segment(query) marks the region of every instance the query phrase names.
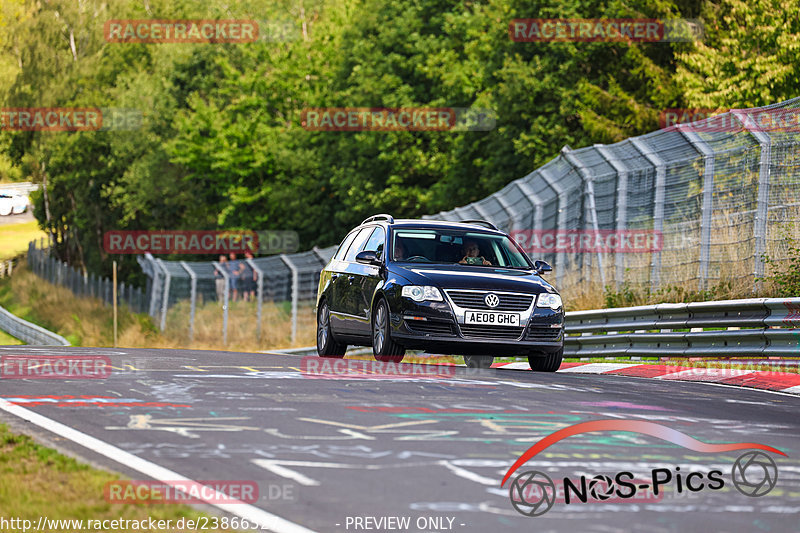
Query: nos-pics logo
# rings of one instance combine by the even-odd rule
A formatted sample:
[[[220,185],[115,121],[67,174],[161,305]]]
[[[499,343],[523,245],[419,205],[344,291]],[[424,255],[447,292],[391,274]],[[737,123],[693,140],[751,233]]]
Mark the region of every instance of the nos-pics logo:
[[[612,475],[601,474],[574,478],[564,477],[559,485],[544,472],[533,470],[524,471],[516,476],[509,487],[510,503],[521,514],[531,517],[544,515],[557,502],[566,504],[587,503],[591,500],[623,502],[635,498],[640,500],[649,498],[644,493],[658,499],[665,487],[670,487],[677,493],[719,490],[725,486],[724,471],[714,470],[706,472],[682,470],[677,466],[672,469],[655,467],[648,476],[634,476],[633,472],[622,471]],[[638,433],[655,437],[700,453],[723,453],[739,450],[749,450],[736,459],[730,470],[730,481],[739,492],[749,497],[760,497],[769,493],[777,484],[778,474],[777,464],[766,452],[787,456],[781,450],[758,443],[707,444],[676,430],[651,422],[623,420],[599,420],[572,425],[545,437],[525,452],[510,468],[501,482],[501,488],[519,468],[537,454],[560,440],[583,433],[602,431],[621,431]]]

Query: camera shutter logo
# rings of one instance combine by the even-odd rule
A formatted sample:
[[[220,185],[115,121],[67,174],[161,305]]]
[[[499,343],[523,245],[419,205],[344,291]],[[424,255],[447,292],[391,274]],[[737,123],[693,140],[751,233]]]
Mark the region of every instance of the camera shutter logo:
[[[491,308],[494,308],[498,306],[500,302],[499,298],[496,294],[492,293],[490,293],[485,296],[484,300],[487,306]]]
[[[753,451],[741,455],[735,462],[732,468],[731,476],[734,485],[738,491],[747,496],[754,497],[760,497],[769,493],[777,485],[778,471],[777,466],[774,460],[763,452]]]
[[[526,471],[515,478],[510,487],[509,491],[512,505],[519,513],[529,517],[544,515],[555,503],[556,495],[556,488],[554,482],[544,473],[537,471]]]

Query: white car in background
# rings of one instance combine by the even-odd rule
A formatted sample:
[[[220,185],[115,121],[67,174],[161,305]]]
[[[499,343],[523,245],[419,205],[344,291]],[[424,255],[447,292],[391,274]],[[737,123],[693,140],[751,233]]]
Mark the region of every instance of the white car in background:
[[[25,212],[30,202],[28,195],[22,195],[9,192],[0,191],[0,216],[5,216],[13,214],[21,214]]]

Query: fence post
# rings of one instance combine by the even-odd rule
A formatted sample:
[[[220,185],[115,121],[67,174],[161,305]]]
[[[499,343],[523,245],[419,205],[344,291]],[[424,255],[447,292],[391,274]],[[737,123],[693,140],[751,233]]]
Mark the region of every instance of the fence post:
[[[249,266],[255,271],[258,277],[257,282],[257,339],[261,341],[262,319],[263,284],[263,272],[255,263],[252,259],[248,258],[246,261]]]
[[[599,235],[599,227],[593,183],[594,181],[594,175],[590,172],[579,158],[575,156],[567,146],[564,146],[561,152],[565,159],[581,176],[585,186],[584,193],[588,199],[590,217],[595,236]],[[602,253],[598,250],[596,254],[603,288],[605,289],[606,283],[605,272],[602,261]]]
[[[485,220],[494,223],[494,222],[484,209],[476,202],[470,205],[476,210],[482,220]]]
[[[227,346],[228,324],[228,311],[229,303],[230,281],[230,277],[228,271],[220,263],[215,261],[213,264],[219,272],[223,275],[225,282],[223,304],[223,325],[222,330],[223,338],[223,344]]]
[[[568,198],[565,190],[550,173],[549,169],[543,167],[539,169],[539,173],[547,184],[557,195],[557,230],[567,230],[565,218],[567,214],[566,205]],[[557,264],[556,265],[556,276],[557,284],[561,285],[563,280],[564,272],[566,268],[566,254],[559,251],[556,255]]]
[[[117,295],[118,297],[117,288],[118,290],[117,281],[117,263],[114,259],[113,263],[112,284],[113,282],[112,296],[113,324],[113,329],[114,347],[118,346],[117,345],[118,321],[117,310],[118,312]]]
[[[189,275],[191,280],[190,311],[189,340],[192,341],[193,337],[195,317],[196,307],[197,279],[196,274],[185,261],[180,261],[180,264]]]
[[[518,228],[523,229],[541,230],[543,222],[543,202],[534,192],[528,183],[521,180],[518,180],[512,183],[522,192],[523,196],[534,208],[534,219],[533,228]]]
[[[165,331],[167,310],[168,310],[168,302],[171,279],[171,275],[164,265],[162,259],[155,259],[156,263],[162,271],[165,277],[164,288],[162,294],[160,327],[161,332]]]
[[[616,199],[616,230],[620,236],[621,232],[627,229],[628,172],[626,167],[605,145],[597,144],[594,146],[599,154],[613,167],[617,174]],[[618,291],[620,289],[625,277],[625,254],[617,252],[615,254],[615,284]]]
[[[152,318],[156,318],[157,307],[157,295],[161,292],[159,286],[160,270],[156,265],[154,257],[150,253],[146,253],[145,258],[148,262],[153,274],[150,295],[150,299],[148,313]]]
[[[759,174],[756,215],[754,219],[754,239],[755,243],[754,252],[754,291],[760,286],[759,279],[764,277],[764,267],[763,256],[766,252],[766,241],[770,180],[770,164],[772,143],[769,135],[754,126],[749,114],[745,111],[731,110],[731,111],[760,145]]]
[[[702,290],[707,288],[709,261],[710,263],[710,245],[712,224],[714,179],[715,167],[715,154],[713,150],[696,132],[688,131],[685,124],[679,124],[675,127],[693,147],[702,155],[704,160],[703,181],[703,201],[701,211],[701,239],[699,273],[699,288]]]
[[[294,344],[296,340],[297,326],[298,299],[299,297],[299,273],[297,267],[294,265],[286,254],[280,254],[281,258],[291,271],[292,275],[292,318],[291,341]]]
[[[641,138],[631,138],[631,144],[655,167],[656,173],[655,190],[654,194],[653,229],[661,234],[663,244],[663,230],[665,197],[666,165],[664,161],[658,154],[654,152],[643,142]],[[651,286],[654,290],[660,286],[661,270],[661,251],[657,251],[652,253],[651,264]]]

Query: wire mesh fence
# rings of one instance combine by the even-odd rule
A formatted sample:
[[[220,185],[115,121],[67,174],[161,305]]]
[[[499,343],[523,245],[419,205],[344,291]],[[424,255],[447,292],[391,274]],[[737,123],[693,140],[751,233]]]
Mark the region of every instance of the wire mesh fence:
[[[658,247],[596,247],[592,249],[554,246],[528,250],[533,259],[544,259],[554,265],[556,283],[562,291],[587,282],[619,288],[626,283],[655,288],[675,284],[702,289],[731,278],[756,280],[765,275],[764,253],[777,262],[787,258],[787,236],[798,237],[797,221],[800,205],[800,98],[762,108],[732,111],[697,122],[677,125],[611,145],[596,145],[574,151],[565,146],[555,159],[480,201],[423,218],[457,221],[483,218],[520,241],[539,232],[590,231],[625,242],[627,232],[649,232],[657,237]],[[269,327],[268,313],[291,313],[291,339],[294,344],[300,328],[314,329],[313,308],[320,272],[335,253],[336,247],[243,260],[236,268],[215,262],[164,261],[148,254],[137,258],[149,282],[144,290],[120,284],[119,295],[133,310],[150,314],[162,330],[182,331],[191,341],[196,331],[198,314],[221,317],[218,330],[224,344],[229,342],[229,329],[261,339],[264,327]],[[32,243],[28,262],[38,275],[69,288],[75,293],[96,296],[110,304],[111,281],[80,273],[53,259]]]
[[[705,289],[727,279],[746,278],[755,281],[765,275],[764,253],[777,262],[786,260],[787,237],[797,238],[800,197],[800,97],[785,102],[761,108],[734,110],[696,122],[676,125],[611,145],[600,145],[574,150],[565,147],[557,158],[485,199],[424,218],[458,221],[473,218],[485,218],[507,232],[585,230],[600,232],[651,231],[661,240],[658,249],[638,252],[605,250],[575,252],[570,249],[549,249],[530,254],[553,263],[558,285],[567,290],[571,285],[591,281],[618,288],[625,283],[656,287],[677,284]]]
[[[219,333],[223,344],[228,344],[232,324],[231,313],[236,313],[237,336],[250,335],[261,340],[265,323],[264,303],[270,303],[270,313],[277,308],[291,315],[291,343],[298,339],[298,328],[314,324],[313,308],[321,270],[333,255],[335,247],[299,253],[228,261],[227,263],[212,262],[165,261],[146,254],[137,258],[148,279],[148,313],[156,319],[161,330],[178,329],[187,331],[189,341],[194,338],[196,321],[200,307],[206,315],[215,312],[221,314],[221,328]]]
[[[34,242],[29,243],[27,259],[28,266],[35,274],[51,283],[62,286],[70,290],[74,295],[98,298],[106,305],[113,305],[113,284],[112,280],[81,271],[55,258],[50,256],[48,248],[44,246],[44,241],[39,246]],[[117,289],[118,302],[126,304],[133,312],[142,313],[147,312],[149,299],[146,291],[129,284],[119,283]]]

